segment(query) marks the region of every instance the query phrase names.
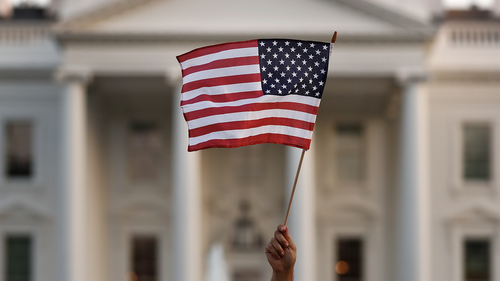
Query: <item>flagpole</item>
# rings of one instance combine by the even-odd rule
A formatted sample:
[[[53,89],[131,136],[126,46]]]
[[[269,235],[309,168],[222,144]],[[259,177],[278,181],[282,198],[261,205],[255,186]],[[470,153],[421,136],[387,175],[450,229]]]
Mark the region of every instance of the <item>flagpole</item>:
[[[336,41],[337,37],[337,31],[335,31],[333,37],[332,35],[331,43],[333,43],[333,45]]]
[[[299,163],[298,169],[297,170],[295,179],[292,191],[289,202],[285,219],[284,224],[286,227],[288,219],[292,203],[298,180],[302,164],[304,156],[304,155],[306,151],[307,150],[303,149]]]

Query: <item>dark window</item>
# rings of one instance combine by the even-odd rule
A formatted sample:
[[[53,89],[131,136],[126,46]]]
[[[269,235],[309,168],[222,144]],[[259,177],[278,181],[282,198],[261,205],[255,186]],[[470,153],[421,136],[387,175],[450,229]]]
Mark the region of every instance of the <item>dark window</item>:
[[[363,257],[362,258],[363,250],[363,244],[361,239],[357,238],[347,238],[343,239],[339,239],[337,242],[337,260],[335,264],[335,271],[337,275],[337,281],[361,281],[362,277]]]
[[[156,237],[148,236],[138,236],[133,238],[132,270],[137,277],[137,281],[157,281],[157,247],[158,245]]]
[[[465,240],[465,281],[490,281],[490,242],[487,240]]]
[[[16,121],[7,121],[5,128],[5,163],[6,174],[8,178],[28,178],[32,176],[33,170],[33,140],[32,136],[33,132],[33,127],[31,121],[25,121],[18,120]]]
[[[6,239],[6,281],[30,281],[32,274],[31,268],[32,260],[32,244],[31,237],[27,236],[8,236]]]
[[[490,180],[490,155],[491,151],[490,144],[490,127],[486,124],[468,124],[464,126],[464,176],[466,180]]]
[[[353,181],[359,181],[364,179],[365,165],[365,160],[364,131],[362,126],[358,124],[341,124],[336,126],[336,155],[335,153],[337,168],[337,175],[340,180]]]
[[[129,165],[130,178],[133,180],[152,180],[157,179],[160,172],[159,168],[162,155],[162,140],[158,124],[147,122],[137,122],[132,124],[129,128],[128,150],[129,156],[128,167]]]

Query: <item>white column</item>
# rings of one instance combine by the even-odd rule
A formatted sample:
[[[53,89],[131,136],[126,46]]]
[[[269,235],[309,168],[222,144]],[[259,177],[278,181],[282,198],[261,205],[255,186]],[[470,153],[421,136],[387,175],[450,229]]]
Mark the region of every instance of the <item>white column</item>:
[[[86,281],[87,266],[86,261],[86,218],[87,197],[86,188],[86,87],[85,81],[81,80],[66,81],[65,88],[62,93],[61,102],[62,112],[61,119],[62,123],[61,134],[61,180],[62,178],[61,191],[62,220],[61,227],[62,232],[61,251],[62,264],[58,265],[62,268],[61,281]]]
[[[400,186],[398,198],[398,214],[397,218],[398,230],[398,239],[396,261],[397,281],[430,281],[430,241],[429,237],[430,225],[430,218],[429,214],[430,202],[428,186],[428,170],[429,166],[428,155],[428,98],[425,86],[415,81],[408,80],[405,84],[402,102],[400,169]]]
[[[202,247],[201,218],[200,164],[200,152],[187,152],[188,138],[188,130],[180,106],[180,86],[174,89],[173,108],[173,142],[172,163],[174,219],[174,275],[173,280],[180,281],[198,281],[202,280]]]
[[[314,157],[314,144],[312,144],[310,150],[305,153],[304,158],[289,217],[288,224],[292,238],[297,246],[297,260],[294,273],[295,276],[294,281],[316,281],[316,215],[315,196]],[[285,200],[287,206],[294,182],[297,169],[302,151],[301,149],[286,146],[286,179],[285,181],[287,190]]]

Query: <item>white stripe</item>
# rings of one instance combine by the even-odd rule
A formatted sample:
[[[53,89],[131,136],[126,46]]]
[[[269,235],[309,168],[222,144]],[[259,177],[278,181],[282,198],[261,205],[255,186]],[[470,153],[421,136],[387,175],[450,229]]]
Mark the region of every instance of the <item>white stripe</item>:
[[[248,83],[243,83],[226,85],[209,87],[204,87],[200,88],[190,91],[182,93],[182,97],[180,98],[184,101],[187,101],[198,96],[203,94],[212,95],[228,94],[233,93],[252,91],[262,91],[261,82],[250,82]]]
[[[182,69],[188,69],[189,67],[206,64],[216,60],[227,59],[231,58],[244,57],[258,56],[258,47],[250,47],[246,48],[243,48],[226,50],[190,59],[183,62],[181,64]]]
[[[189,145],[192,146],[214,139],[240,139],[252,136],[271,133],[272,134],[280,134],[303,138],[307,139],[311,139],[313,133],[312,131],[296,128],[285,126],[267,125],[265,126],[248,129],[233,130],[221,131],[214,132],[201,136],[197,137],[189,138]]]
[[[229,67],[213,69],[195,72],[187,75],[183,77],[183,84],[204,79],[223,77],[238,75],[260,73],[259,64],[255,64],[253,65],[248,65]]]
[[[243,121],[256,120],[273,117],[280,118],[287,118],[304,121],[312,123],[315,123],[316,115],[293,110],[279,109],[270,109],[268,110],[239,112],[233,113],[213,115],[205,117],[195,119],[187,121],[189,129],[193,129],[203,127],[208,125],[222,123],[238,121]]]
[[[312,106],[319,107],[320,99],[312,97],[297,95],[278,96],[276,95],[263,95],[263,97],[246,99],[229,102],[225,102],[217,103],[209,101],[203,101],[192,104],[184,105],[182,110],[186,113],[209,108],[213,108],[231,106],[238,106],[250,104],[255,103],[266,103],[287,102],[291,102],[304,104]]]

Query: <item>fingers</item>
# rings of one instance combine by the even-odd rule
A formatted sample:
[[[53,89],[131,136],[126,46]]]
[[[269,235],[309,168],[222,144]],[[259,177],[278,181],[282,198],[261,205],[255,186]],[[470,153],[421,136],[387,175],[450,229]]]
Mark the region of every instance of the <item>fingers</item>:
[[[283,225],[279,225],[278,227],[278,231],[274,232],[276,237],[276,233],[280,233],[283,238],[288,244],[286,247],[289,247],[293,249],[294,250],[296,250],[296,247],[290,235],[288,227]]]
[[[274,258],[279,259],[281,258],[281,255],[279,254],[278,253],[271,242],[269,242],[266,246],[266,253],[270,253]]]

